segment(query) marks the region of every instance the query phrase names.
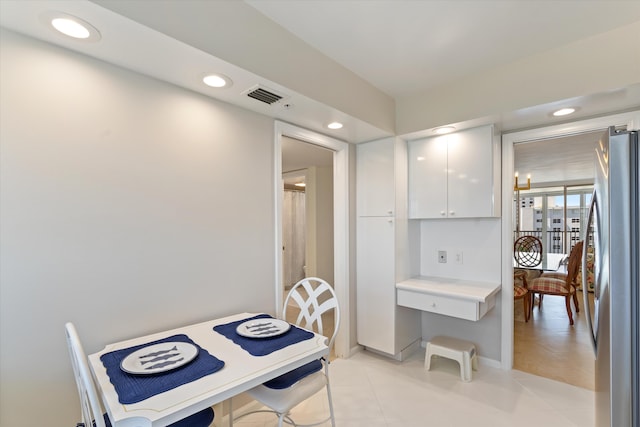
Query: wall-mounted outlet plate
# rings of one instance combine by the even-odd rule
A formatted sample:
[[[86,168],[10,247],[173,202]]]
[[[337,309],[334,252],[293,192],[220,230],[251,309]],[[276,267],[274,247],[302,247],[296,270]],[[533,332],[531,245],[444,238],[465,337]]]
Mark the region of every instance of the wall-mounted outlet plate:
[[[462,250],[456,250],[455,255],[455,263],[461,265],[463,264],[463,254]]]
[[[439,250],[438,253],[438,262],[441,263],[446,263],[447,261],[447,252],[445,251]]]

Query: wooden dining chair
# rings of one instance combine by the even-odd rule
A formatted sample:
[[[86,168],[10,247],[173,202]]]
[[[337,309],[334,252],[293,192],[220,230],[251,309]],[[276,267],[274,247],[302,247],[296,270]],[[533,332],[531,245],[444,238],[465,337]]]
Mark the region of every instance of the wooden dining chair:
[[[555,295],[564,296],[566,301],[566,308],[571,326],[574,322],[571,306],[571,300],[573,299],[576,311],[579,312],[579,306],[578,299],[576,295],[577,287],[577,278],[580,270],[583,245],[584,241],[579,241],[573,248],[570,253],[566,273],[554,272],[544,273],[539,277],[530,281],[528,287],[530,298],[530,308],[532,311],[534,295],[539,295],[539,309],[541,309],[544,295]]]
[[[284,422],[295,425],[289,414],[290,410],[322,389],[326,388],[329,410],[329,417],[311,425],[321,424],[330,420],[333,427],[335,427],[335,420],[329,380],[329,361],[327,356],[309,363],[254,388],[246,392],[252,397],[259,402],[268,407],[278,415],[278,427],[282,427]],[[336,337],[340,322],[340,315],[338,302],[335,292],[327,282],[319,278],[311,277],[301,280],[293,286],[284,302],[283,319],[287,319],[287,312],[293,310],[300,310],[294,323],[296,325],[326,336],[322,315],[332,311],[334,327],[333,331],[328,339],[328,345],[330,349]],[[239,418],[249,414],[242,414]]]
[[[80,399],[81,413],[81,422],[77,423],[76,427],[111,427],[111,423],[107,414],[103,412],[102,407],[90,371],[87,358],[74,325],[70,322],[65,324],[66,337],[74,375]],[[207,408],[188,417],[171,424],[167,427],[207,427],[212,424],[214,417],[214,413],[212,408]]]
[[[521,300],[523,301],[523,308],[524,312],[525,322],[528,322],[530,315],[530,311],[529,307],[530,301],[527,279],[527,271],[523,270],[514,271],[514,301]]]
[[[543,248],[541,240],[535,236],[526,235],[520,237],[514,242],[513,251],[517,266],[523,267],[514,269],[514,300],[522,299],[525,312],[525,322],[528,322],[531,312],[530,306],[531,302],[530,294],[528,288],[528,283],[539,276],[541,272],[533,268],[537,267],[542,261]]]
[[[518,238],[514,243],[514,248],[513,253],[518,266],[525,267],[537,267],[542,261],[543,248],[541,240],[535,236],[527,235]]]

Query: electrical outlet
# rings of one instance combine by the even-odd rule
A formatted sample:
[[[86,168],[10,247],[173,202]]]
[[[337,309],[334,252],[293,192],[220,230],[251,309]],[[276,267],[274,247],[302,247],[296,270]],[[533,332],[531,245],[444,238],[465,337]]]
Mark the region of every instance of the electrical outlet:
[[[455,263],[459,265],[462,265],[463,263],[463,252],[460,250],[456,250],[455,255]]]
[[[447,261],[447,252],[442,250],[439,250],[438,253],[438,262],[441,263],[446,263]]]

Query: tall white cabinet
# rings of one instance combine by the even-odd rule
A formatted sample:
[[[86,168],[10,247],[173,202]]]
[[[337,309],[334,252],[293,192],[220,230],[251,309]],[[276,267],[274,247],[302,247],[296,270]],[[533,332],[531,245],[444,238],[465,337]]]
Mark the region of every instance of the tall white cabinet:
[[[396,282],[407,279],[410,275],[408,270],[407,251],[408,240],[406,206],[406,144],[392,137],[382,140],[360,144],[356,148],[357,222],[357,331],[358,343],[369,349],[401,359],[404,350],[419,343],[421,337],[420,312],[396,305]]]
[[[494,134],[494,127],[489,125],[463,130],[455,133],[410,141],[408,145],[409,171],[409,217],[418,219],[499,217],[500,213],[500,164],[499,139]]]

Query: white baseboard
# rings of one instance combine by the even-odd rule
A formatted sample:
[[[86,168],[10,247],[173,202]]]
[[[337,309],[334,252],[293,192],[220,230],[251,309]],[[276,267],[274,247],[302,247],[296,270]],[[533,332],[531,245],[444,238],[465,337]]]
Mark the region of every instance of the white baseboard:
[[[365,347],[366,350],[375,354],[398,361],[403,361],[416,352],[420,347],[421,342],[419,338],[410,344],[406,347],[396,354],[391,354],[374,349],[373,348]]]
[[[347,359],[348,358],[364,350],[364,347],[360,345],[356,345],[349,350],[349,354],[347,355]]]

